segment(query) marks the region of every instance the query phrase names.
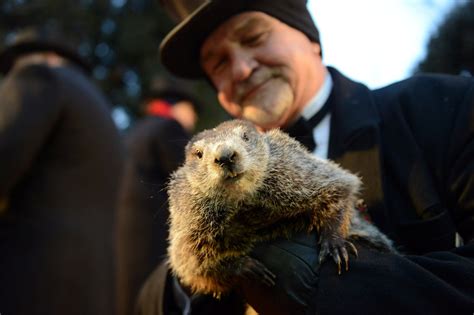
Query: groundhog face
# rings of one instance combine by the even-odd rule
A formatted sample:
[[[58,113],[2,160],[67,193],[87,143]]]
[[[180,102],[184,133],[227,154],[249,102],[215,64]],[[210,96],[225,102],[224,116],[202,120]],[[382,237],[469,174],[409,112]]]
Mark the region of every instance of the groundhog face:
[[[193,169],[186,173],[191,184],[208,195],[211,190],[233,200],[241,200],[256,191],[260,186],[267,169],[269,149],[264,138],[250,122],[239,120],[233,120],[222,124],[211,130],[204,131],[195,136],[186,147],[186,161],[185,166]]]

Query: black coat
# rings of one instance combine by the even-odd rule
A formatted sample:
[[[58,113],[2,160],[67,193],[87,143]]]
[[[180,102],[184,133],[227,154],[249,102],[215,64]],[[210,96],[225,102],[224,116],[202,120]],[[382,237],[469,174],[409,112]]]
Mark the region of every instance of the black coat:
[[[122,152],[118,133],[110,115],[110,106],[99,91],[80,70],[72,66],[51,68],[35,64],[13,70],[4,80],[0,88],[0,199],[6,200],[7,205],[0,215],[0,314],[72,314],[105,315],[114,313],[113,230],[115,207],[122,164]]]
[[[373,222],[392,238],[404,255],[382,254],[359,245],[359,258],[350,260],[350,271],[338,277],[334,264],[330,262],[318,266],[316,247],[317,239],[313,235],[296,237],[291,241],[282,240],[260,246],[253,254],[277,274],[277,285],[271,289],[254,285],[244,288],[243,293],[261,314],[471,314],[474,310],[474,163],[474,80],[461,77],[421,75],[372,92],[363,85],[349,80],[334,69],[330,69],[334,84],[329,100],[332,110],[329,156],[344,167],[360,175],[364,183],[362,194]],[[142,305],[147,306],[147,290],[153,289],[152,284],[164,280],[165,272],[149,280],[142,293]],[[455,231],[461,235],[467,245],[455,249]]]
[[[127,157],[124,176],[119,199],[117,246],[118,258],[117,262],[118,268],[117,282],[118,298],[118,315],[127,315],[132,313],[138,292],[145,279],[165,256],[167,247],[168,227],[167,228],[168,210],[166,187],[169,175],[184,161],[184,148],[191,137],[177,121],[151,116],[143,119],[129,132],[126,139]]]
[[[456,231],[467,241],[474,238],[474,175],[473,171],[474,165],[474,80],[463,77],[436,75],[420,75],[378,90],[371,92],[364,86],[348,80],[334,69],[330,69],[334,80],[334,88],[329,100],[333,103],[329,157],[350,170],[361,175],[364,183],[363,196],[374,222],[402,247],[403,252],[418,254],[452,248]],[[421,218],[433,217],[427,221]]]

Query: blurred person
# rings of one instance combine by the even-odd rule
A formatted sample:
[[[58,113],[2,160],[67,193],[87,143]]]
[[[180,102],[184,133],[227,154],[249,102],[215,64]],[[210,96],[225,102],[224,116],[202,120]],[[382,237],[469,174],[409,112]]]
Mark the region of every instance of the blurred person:
[[[260,314],[466,314],[474,311],[474,128],[474,81],[470,78],[423,74],[373,91],[323,63],[319,32],[307,9],[305,0],[241,0],[231,1],[206,1],[171,31],[161,44],[161,61],[172,74],[186,78],[205,78],[212,84],[222,107],[234,117],[250,120],[261,129],[283,128],[316,155],[334,160],[343,167],[361,176],[364,183],[359,209],[367,214],[376,225],[394,241],[401,255],[375,252],[358,243],[359,256],[351,261],[349,271],[340,276],[332,263],[318,264],[317,233],[299,235],[261,245],[252,254],[276,275],[276,286],[270,287],[251,282],[235,289],[240,294],[230,294],[217,301],[210,296],[191,294],[167,269],[165,264],[160,265],[146,282],[140,295],[139,314],[243,314],[243,298]],[[186,5],[186,1],[165,1],[181,8]]]
[[[114,294],[113,229],[115,218],[115,203],[122,166],[122,153],[119,136],[110,115],[111,106],[89,77],[90,67],[74,51],[57,29],[50,27],[36,27],[19,31],[12,42],[6,45],[0,55],[0,72],[5,75],[0,87],[0,198],[5,206],[0,213],[0,314],[49,314],[62,315],[66,314],[95,315],[114,314]]]
[[[119,201],[117,252],[118,252],[118,286],[117,290],[118,314],[132,314],[138,292],[145,279],[164,257],[166,253],[168,232],[168,210],[166,186],[169,175],[184,161],[184,147],[190,139],[196,125],[198,117],[198,101],[195,96],[178,82],[160,80],[146,98],[143,106],[145,117],[139,120],[126,137],[127,161]]]

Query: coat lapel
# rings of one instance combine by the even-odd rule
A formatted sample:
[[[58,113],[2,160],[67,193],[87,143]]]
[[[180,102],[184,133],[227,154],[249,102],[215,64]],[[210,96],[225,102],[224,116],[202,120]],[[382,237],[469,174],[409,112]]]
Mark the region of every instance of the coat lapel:
[[[393,229],[388,226],[389,222],[384,204],[381,157],[380,142],[379,117],[369,90],[366,86],[349,80],[342,75],[335,69],[329,68],[334,83],[332,91],[328,101],[332,107],[329,150],[328,157],[345,168],[359,175],[364,183],[361,196],[367,206],[371,218],[385,233],[392,234]]]

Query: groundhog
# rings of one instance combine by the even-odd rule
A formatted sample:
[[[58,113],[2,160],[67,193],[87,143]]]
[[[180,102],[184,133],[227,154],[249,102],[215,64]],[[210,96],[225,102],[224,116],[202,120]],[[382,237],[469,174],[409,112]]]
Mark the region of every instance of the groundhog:
[[[212,130],[206,130],[193,137],[185,148],[186,158],[184,164],[172,174],[168,188],[170,210],[169,265],[173,273],[194,292],[207,293],[219,296],[232,288],[244,279],[256,279],[270,286],[274,284],[274,275],[262,264],[249,256],[256,243],[281,237],[289,237],[296,232],[318,230],[321,263],[327,255],[331,255],[341,273],[341,259],[348,269],[349,253],[357,254],[357,249],[349,239],[353,236],[367,240],[377,248],[388,251],[392,251],[391,242],[373,226],[359,216],[355,208],[361,183],[359,178],[330,161],[316,157],[298,142],[278,129],[260,133],[250,121],[232,120],[221,124]]]

